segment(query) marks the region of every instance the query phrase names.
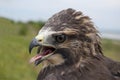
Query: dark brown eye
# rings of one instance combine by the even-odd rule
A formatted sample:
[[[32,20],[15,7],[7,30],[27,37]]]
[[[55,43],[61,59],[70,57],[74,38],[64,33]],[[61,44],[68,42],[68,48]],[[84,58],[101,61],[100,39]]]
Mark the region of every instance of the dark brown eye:
[[[56,42],[62,43],[63,42],[66,40],[66,35],[64,34],[58,34],[60,35],[56,35],[55,38]]]

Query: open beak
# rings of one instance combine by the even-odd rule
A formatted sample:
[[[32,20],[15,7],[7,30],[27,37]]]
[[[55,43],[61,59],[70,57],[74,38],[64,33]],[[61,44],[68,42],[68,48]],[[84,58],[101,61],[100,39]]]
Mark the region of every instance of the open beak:
[[[37,65],[42,62],[42,61],[46,59],[50,56],[54,54],[52,53],[54,53],[56,49],[52,46],[47,46],[51,44],[45,44],[41,42],[38,42],[38,40],[34,38],[31,42],[29,46],[29,53],[31,53],[31,52],[34,47],[38,47],[37,53],[38,54],[30,59],[30,63],[35,62],[35,65]]]

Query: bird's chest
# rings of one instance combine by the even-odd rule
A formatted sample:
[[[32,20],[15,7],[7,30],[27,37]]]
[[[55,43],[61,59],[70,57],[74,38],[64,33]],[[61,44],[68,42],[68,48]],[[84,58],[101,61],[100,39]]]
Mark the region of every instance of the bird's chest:
[[[79,80],[79,79],[76,75],[70,74],[72,75],[68,74],[58,73],[51,73],[47,75],[42,79],[37,79],[40,80]]]
[[[38,76],[38,79],[36,80],[79,80],[80,73],[77,72],[77,73],[73,71],[73,70],[68,68],[66,69],[62,68],[64,69],[61,68],[57,68],[59,69],[48,69],[41,72],[40,73]]]

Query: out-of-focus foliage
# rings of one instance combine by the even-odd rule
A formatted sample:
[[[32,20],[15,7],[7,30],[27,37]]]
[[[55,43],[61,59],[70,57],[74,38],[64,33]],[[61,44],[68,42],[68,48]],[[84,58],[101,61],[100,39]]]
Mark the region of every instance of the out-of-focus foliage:
[[[27,36],[28,30],[28,26],[25,24],[21,22],[20,22],[17,24],[21,26],[19,31],[19,35],[25,36],[26,34]]]
[[[120,61],[120,41],[119,40],[115,40],[103,39],[102,41],[102,45],[103,51],[106,56],[110,57],[115,60],[118,61]]]
[[[38,22],[29,23],[29,22],[24,23],[22,22],[15,22],[11,20],[4,18],[0,18],[0,80],[35,80],[40,69],[39,67],[35,67],[31,64],[29,64],[29,58],[36,54],[29,55],[28,48],[30,42],[38,32],[38,31],[44,24],[44,22],[40,22],[38,25]]]
[[[25,23],[21,22],[16,22],[8,19],[2,18],[0,18],[0,80],[35,80],[39,71],[40,71],[40,64],[39,67],[35,67],[31,64],[29,64],[29,59],[36,54],[29,55],[28,48],[30,41],[35,37],[38,32],[38,31],[44,24],[44,22],[43,21],[39,21],[35,22],[36,21],[30,21]],[[105,54],[106,55],[112,58],[112,59],[120,61],[120,41],[111,40],[103,39],[102,44],[103,42],[103,50]],[[37,51],[35,50],[34,49],[32,53],[34,53]]]

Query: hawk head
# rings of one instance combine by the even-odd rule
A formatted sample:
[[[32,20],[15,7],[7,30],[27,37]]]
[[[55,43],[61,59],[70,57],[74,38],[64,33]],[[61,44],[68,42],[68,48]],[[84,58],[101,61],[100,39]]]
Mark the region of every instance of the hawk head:
[[[97,58],[98,58],[99,55],[102,55],[102,53],[100,45],[100,39],[98,33],[98,32],[95,28],[91,20],[88,16],[83,15],[82,12],[76,11],[72,9],[68,8],[70,9],[63,10],[58,13],[54,15],[50,18],[49,19],[39,32],[37,36],[34,38],[30,44],[29,49],[30,54],[32,50],[35,46],[36,47],[38,48],[37,53],[37,55],[32,58],[31,58],[30,62],[35,62],[35,65],[39,65],[37,64],[42,63],[46,66],[50,65],[51,66],[64,65],[62,64],[71,65],[77,63],[82,59],[90,57]]]

